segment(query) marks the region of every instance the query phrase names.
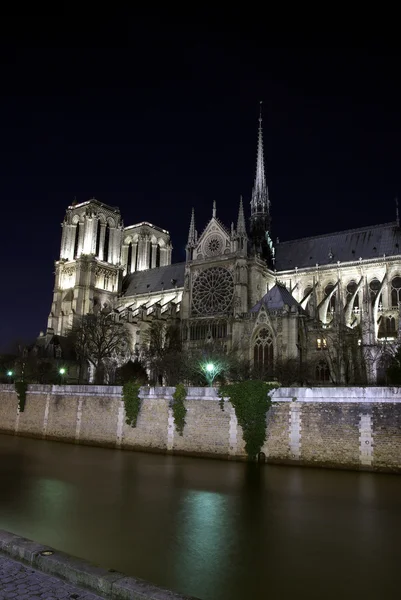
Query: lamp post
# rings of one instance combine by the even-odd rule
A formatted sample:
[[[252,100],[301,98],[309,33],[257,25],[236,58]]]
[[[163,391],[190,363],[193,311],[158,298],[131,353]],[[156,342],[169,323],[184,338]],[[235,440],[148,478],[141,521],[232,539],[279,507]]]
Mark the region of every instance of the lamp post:
[[[216,366],[212,363],[210,362],[205,365],[206,378],[210,387],[211,385],[212,387],[213,381],[217,373],[217,371]]]
[[[64,376],[66,373],[66,369],[63,367],[62,366],[59,370],[60,380],[60,384],[63,384],[64,382]]]
[[[9,379],[11,383],[11,380],[13,376],[13,372],[12,370],[8,370],[7,372],[7,376]]]

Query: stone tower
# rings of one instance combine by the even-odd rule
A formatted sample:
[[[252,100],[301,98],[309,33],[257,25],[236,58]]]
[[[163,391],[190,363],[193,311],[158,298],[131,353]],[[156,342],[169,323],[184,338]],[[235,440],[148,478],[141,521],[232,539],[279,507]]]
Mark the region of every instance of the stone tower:
[[[65,335],[77,317],[105,308],[111,308],[118,293],[120,285],[122,231],[123,227],[119,209],[102,203],[94,199],[85,202],[68,206],[62,226],[62,236],[59,260],[55,264],[55,283],[52,306],[48,321],[48,334]]]

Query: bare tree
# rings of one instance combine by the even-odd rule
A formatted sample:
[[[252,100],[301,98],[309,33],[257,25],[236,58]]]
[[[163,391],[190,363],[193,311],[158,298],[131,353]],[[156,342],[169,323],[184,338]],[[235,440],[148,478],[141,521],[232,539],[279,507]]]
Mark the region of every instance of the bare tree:
[[[81,361],[87,361],[93,366],[95,373],[94,381],[98,384],[104,383],[105,376],[105,372],[110,370],[110,365],[114,364],[117,366],[119,362],[124,362],[131,357],[131,334],[125,324],[114,320],[113,315],[100,312],[97,314],[89,314],[82,317],[78,323],[74,326],[69,334],[73,341],[76,353],[78,357]]]

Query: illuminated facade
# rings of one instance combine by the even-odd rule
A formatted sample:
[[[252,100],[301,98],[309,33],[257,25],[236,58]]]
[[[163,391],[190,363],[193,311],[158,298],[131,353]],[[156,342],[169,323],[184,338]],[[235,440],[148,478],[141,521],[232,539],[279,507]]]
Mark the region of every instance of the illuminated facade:
[[[168,232],[147,222],[125,227],[118,208],[109,206],[94,199],[68,207],[62,227],[60,259],[56,263],[55,289],[46,338],[65,335],[76,317],[103,309],[113,312],[115,318],[126,321],[133,332],[133,350],[140,351],[144,331],[153,319],[180,323],[183,342],[188,348],[218,341],[225,349],[236,351],[266,373],[273,373],[276,366],[286,362],[308,367],[307,381],[349,383],[376,380],[385,344],[395,343],[399,339],[401,288],[401,233],[398,219],[392,223],[273,244],[271,233],[270,203],[264,165],[261,117],[259,123],[256,175],[250,204],[251,210],[248,229],[241,198],[236,224],[228,228],[219,220],[215,202],[210,220],[201,234],[197,234],[194,210],[191,215],[185,262],[171,264],[171,240]]]

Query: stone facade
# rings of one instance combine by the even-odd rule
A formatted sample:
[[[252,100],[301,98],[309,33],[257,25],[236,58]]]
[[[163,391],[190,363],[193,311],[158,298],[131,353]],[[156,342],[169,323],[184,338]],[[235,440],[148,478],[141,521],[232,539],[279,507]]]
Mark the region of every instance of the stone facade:
[[[217,203],[213,203],[212,216],[200,236],[196,230],[194,210],[191,215],[185,262],[171,264],[172,241],[166,230],[146,222],[125,227],[118,208],[107,205],[94,199],[68,207],[62,226],[60,257],[56,264],[54,295],[46,334],[41,336],[40,345],[53,351],[55,336],[64,336],[80,316],[101,310],[109,311],[113,318],[126,322],[132,333],[132,351],[137,357],[146,342],[146,332],[152,320],[179,323],[184,347],[191,348],[212,342],[220,344],[226,351],[233,350],[268,376],[274,374],[278,363],[293,361],[304,374],[303,379],[306,383],[358,384],[376,381],[384,371],[385,350],[399,343],[401,287],[401,234],[398,215],[393,223],[289,241],[272,241],[270,202],[264,167],[262,125],[260,117],[258,137],[256,175],[251,197],[249,225],[247,229],[244,206],[241,198],[236,224],[228,227],[217,217]]]
[[[244,439],[232,405],[226,401],[224,411],[220,409],[216,388],[189,388],[185,403],[187,411],[183,437],[176,432],[170,404],[174,388],[142,388],[142,402],[137,427],[133,428],[125,424],[125,414],[121,387],[105,386],[29,386],[24,413],[18,413],[18,401],[12,385],[0,385],[1,432],[31,437],[115,448],[184,454],[225,459],[246,460]],[[401,472],[401,391],[396,388],[281,388],[272,392],[273,404],[267,415],[267,438],[262,450],[268,462],[275,463],[395,472]]]

